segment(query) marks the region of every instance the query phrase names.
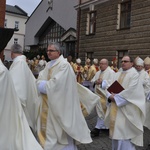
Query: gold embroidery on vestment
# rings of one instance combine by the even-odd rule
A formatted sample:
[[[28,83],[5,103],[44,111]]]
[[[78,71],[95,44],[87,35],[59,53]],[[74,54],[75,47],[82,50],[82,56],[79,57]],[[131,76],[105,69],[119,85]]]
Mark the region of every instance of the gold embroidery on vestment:
[[[113,136],[115,123],[116,118],[117,114],[117,110],[118,110],[117,106],[115,102],[111,102],[110,117],[110,122],[109,135],[112,139]],[[121,73],[118,79],[118,81],[121,85],[126,75],[126,73]]]
[[[46,94],[41,94],[42,96],[42,112],[40,118],[41,116],[40,124],[41,122],[41,129],[38,135],[39,140],[39,144],[40,143],[42,147],[44,147],[46,138],[46,129],[47,123],[48,109],[48,98]],[[51,77],[52,71],[52,67],[49,71],[47,79],[49,80]]]

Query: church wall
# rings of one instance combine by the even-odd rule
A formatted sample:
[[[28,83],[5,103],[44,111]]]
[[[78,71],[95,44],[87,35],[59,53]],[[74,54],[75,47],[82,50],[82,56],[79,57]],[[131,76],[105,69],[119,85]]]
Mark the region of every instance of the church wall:
[[[85,58],[85,56],[87,52],[93,52],[93,58],[97,58],[99,59],[106,58],[111,61],[113,57],[116,56],[116,52],[127,50],[128,50],[129,55],[133,57],[140,56],[144,58],[149,55],[150,55],[150,18],[150,1],[144,0],[132,0],[131,7],[131,24],[130,29],[118,30],[117,29],[117,22],[118,4],[122,2],[122,0],[111,0],[101,4],[99,4],[95,5],[94,11],[95,9],[97,14],[96,21],[96,31],[95,35],[86,35],[86,33],[87,13],[89,12],[89,6],[84,9],[81,8],[80,24],[80,28],[77,28],[80,30],[79,41],[79,56],[83,61]]]

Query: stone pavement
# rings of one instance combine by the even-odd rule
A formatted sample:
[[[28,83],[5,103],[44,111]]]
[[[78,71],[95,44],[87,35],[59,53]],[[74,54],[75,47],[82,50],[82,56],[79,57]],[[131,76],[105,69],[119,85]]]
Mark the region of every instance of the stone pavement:
[[[93,142],[89,144],[81,144],[78,146],[78,150],[111,150],[111,139],[109,139],[108,134],[108,132],[104,131],[102,132],[101,132],[99,137],[97,137],[93,138]],[[144,146],[142,147],[136,147],[136,150],[150,150],[150,146],[149,148],[148,145],[150,142],[150,131],[146,128],[144,128]],[[96,114],[95,110],[93,110],[93,111],[86,119],[88,125],[91,130],[95,127],[97,117]]]

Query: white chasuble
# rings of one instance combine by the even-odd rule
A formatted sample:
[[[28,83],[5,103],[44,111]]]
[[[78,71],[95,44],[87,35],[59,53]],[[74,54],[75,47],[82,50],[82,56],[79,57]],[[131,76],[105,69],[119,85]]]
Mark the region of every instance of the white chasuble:
[[[123,79],[121,84],[125,90],[124,90],[118,94],[128,102],[127,104],[120,107],[117,107],[117,109],[114,126],[114,130],[111,138],[117,140],[126,140],[131,139],[131,142],[136,145],[141,146],[143,146],[143,125],[145,118],[145,96],[143,86],[140,80],[139,81],[139,76],[135,68],[132,68],[126,71],[117,72],[114,78],[114,81],[119,79],[120,76],[122,72],[125,72],[126,74]],[[105,119],[105,123],[110,126],[109,117],[113,117],[115,116],[110,116],[110,112],[114,110],[111,109],[114,107],[110,106],[113,104],[110,104],[109,110],[108,108],[107,111]]]
[[[10,74],[6,68],[5,68],[0,59],[0,62],[0,109],[0,135],[1,133],[0,140],[0,149],[3,150],[42,150],[42,148],[38,142],[37,142],[30,129],[23,110],[19,99],[17,96],[12,79],[11,78]]]
[[[111,83],[113,79],[115,73],[109,66],[103,71],[101,71],[101,70],[97,72],[91,81],[91,82],[95,83],[94,82],[97,80],[101,78],[101,79],[106,81],[107,82],[107,86],[105,90],[104,88],[103,90],[102,85],[95,85],[95,92],[100,98],[99,97],[99,102],[96,106],[96,110],[99,117],[99,118],[104,119],[107,108],[107,104],[105,103],[107,103],[106,90],[107,88]]]
[[[17,56],[14,60],[9,70],[14,84],[15,85],[15,89],[19,98],[20,98],[21,103],[25,113],[26,117],[30,127],[33,129],[34,133],[36,133],[38,113],[39,105],[40,101],[38,95],[38,93],[36,85],[36,80],[28,66],[26,62],[26,57],[23,55],[19,56]]]
[[[88,143],[92,142],[92,140],[90,136],[90,131],[88,127],[84,117],[81,110],[78,92],[76,78],[73,70],[69,63],[62,57],[64,56],[60,56],[53,64],[54,65],[50,66],[50,62],[47,64],[44,70],[40,72],[37,82],[38,86],[43,80],[47,81],[46,84],[46,91],[48,99],[47,103],[48,105],[48,111],[46,125],[46,140],[44,146],[45,150],[50,150],[48,149],[56,150],[60,150],[67,146],[68,144],[68,136],[75,140],[78,143]],[[38,129],[41,130],[41,127]],[[91,111],[90,108],[89,111]]]

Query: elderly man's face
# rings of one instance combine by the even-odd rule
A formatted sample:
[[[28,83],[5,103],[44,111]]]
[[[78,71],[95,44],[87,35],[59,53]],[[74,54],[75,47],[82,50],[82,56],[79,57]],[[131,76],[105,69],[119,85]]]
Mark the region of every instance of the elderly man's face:
[[[122,68],[124,71],[129,69],[133,66],[133,62],[131,62],[129,57],[128,56],[124,56],[126,57],[123,57],[121,62]]]
[[[100,66],[100,70],[104,71],[104,69],[105,71],[108,66],[108,64],[107,60],[103,59],[102,59],[99,64]]]
[[[149,70],[150,69],[150,65],[148,64],[144,64],[144,66],[145,70]]]
[[[135,67],[137,71],[141,71],[143,68],[143,66],[137,65]]]

